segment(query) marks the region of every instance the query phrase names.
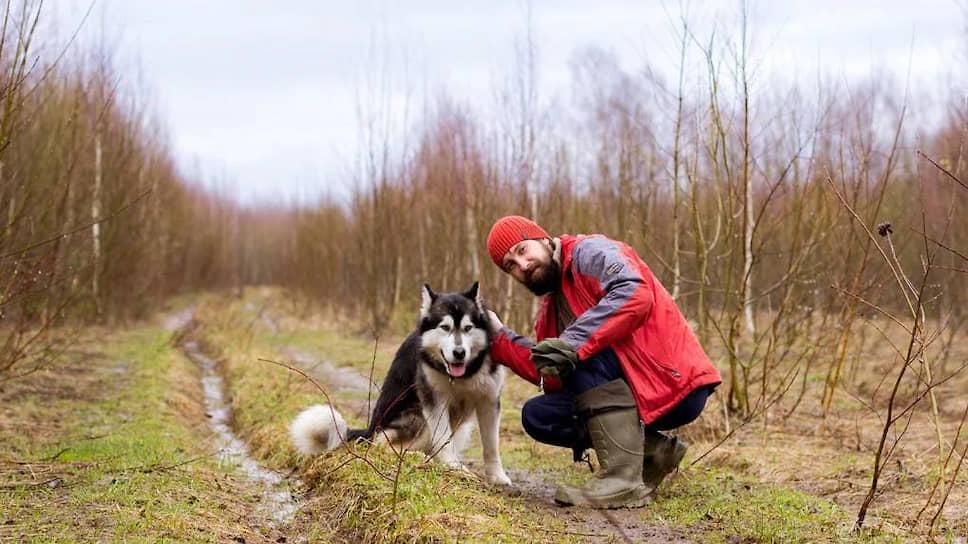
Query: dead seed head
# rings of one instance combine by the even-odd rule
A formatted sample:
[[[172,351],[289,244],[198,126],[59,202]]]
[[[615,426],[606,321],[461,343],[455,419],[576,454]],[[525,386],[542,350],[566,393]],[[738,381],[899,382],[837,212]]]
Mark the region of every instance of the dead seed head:
[[[880,236],[884,237],[890,235],[888,234],[893,234],[892,226],[890,222],[883,222],[877,226],[877,231]]]

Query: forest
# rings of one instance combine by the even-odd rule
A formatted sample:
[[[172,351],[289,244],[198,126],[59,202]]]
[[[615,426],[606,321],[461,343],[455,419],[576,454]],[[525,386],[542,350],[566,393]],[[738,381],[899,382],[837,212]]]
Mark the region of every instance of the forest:
[[[968,452],[968,349],[968,105],[953,85],[939,97],[912,96],[902,74],[876,71],[862,83],[823,78],[808,85],[764,77],[749,49],[745,4],[737,23],[713,36],[697,35],[684,14],[673,22],[680,46],[677,78],[668,80],[646,65],[630,72],[607,51],[588,47],[574,56],[570,100],[550,100],[540,95],[536,81],[538,45],[525,35],[486,115],[462,97],[441,93],[413,97],[413,117],[402,134],[389,129],[386,100],[364,101],[364,147],[344,179],[326,180],[350,188],[347,198],[324,196],[286,204],[244,204],[179,168],[165,124],[145,91],[107,45],[54,42],[38,30],[44,12],[35,1],[4,2],[0,60],[0,393],[57,368],[90,330],[125,330],[171,309],[175,302],[215,296],[243,299],[256,288],[273,288],[274,304],[294,321],[339,323],[343,334],[373,351],[411,331],[424,282],[439,290],[461,290],[478,280],[488,305],[517,330],[529,332],[538,300],[490,263],[484,242],[492,222],[506,214],[528,215],[553,233],[601,233],[632,245],[674,297],[725,380],[690,437],[701,445],[691,452],[692,461],[728,463],[718,453],[775,444],[819,444],[836,449],[830,459],[852,458],[850,491],[798,487],[843,507],[855,531],[873,525],[900,541],[968,536],[965,456]],[[779,463],[780,468],[749,473],[786,486],[802,466]],[[938,119],[912,115],[927,99]],[[16,427],[9,403],[0,429]],[[419,529],[398,539],[424,538]]]

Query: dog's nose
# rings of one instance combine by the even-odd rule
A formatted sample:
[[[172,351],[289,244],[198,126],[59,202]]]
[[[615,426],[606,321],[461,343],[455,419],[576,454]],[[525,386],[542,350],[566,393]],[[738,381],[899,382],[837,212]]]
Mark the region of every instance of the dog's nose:
[[[464,348],[460,347],[456,347],[453,351],[453,356],[457,359],[459,360],[463,360],[466,354],[466,352]]]

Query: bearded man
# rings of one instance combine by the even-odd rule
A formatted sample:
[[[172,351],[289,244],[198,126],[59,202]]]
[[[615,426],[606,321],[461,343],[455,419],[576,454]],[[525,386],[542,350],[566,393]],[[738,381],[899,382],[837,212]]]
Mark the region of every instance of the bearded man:
[[[554,238],[534,222],[522,216],[506,216],[494,223],[487,240],[487,251],[496,265],[542,299],[535,325],[536,342],[504,326],[496,314],[488,312],[496,334],[491,357],[525,379],[542,387],[543,394],[529,400],[522,409],[522,425],[529,435],[540,442],[571,449],[577,462],[588,447],[594,448],[601,468],[583,487],[559,486],[555,496],[556,503],[601,508],[638,507],[648,503],[660,482],[679,465],[688,446],[680,439],[661,432],[682,426],[698,418],[710,394],[722,380],[673,299],[632,247],[601,235],[561,235]]]

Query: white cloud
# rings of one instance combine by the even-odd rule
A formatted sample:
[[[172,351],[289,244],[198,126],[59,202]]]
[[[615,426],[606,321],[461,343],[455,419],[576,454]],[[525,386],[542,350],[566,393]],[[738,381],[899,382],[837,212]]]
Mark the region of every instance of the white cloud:
[[[107,26],[109,33],[118,33],[121,58],[138,58],[170,128],[175,149],[183,164],[206,163],[236,183],[242,199],[289,195],[325,184],[337,195],[346,191],[337,185],[357,148],[357,103],[378,80],[381,63],[386,66],[395,103],[443,88],[462,100],[479,105],[492,100],[495,77],[504,77],[513,61],[515,40],[524,37],[526,2],[516,0],[504,1],[310,1],[270,2],[223,0],[102,0],[87,27]],[[963,60],[962,14],[954,0],[908,1],[840,0],[806,1],[754,2],[752,30],[764,70],[784,78],[804,77],[815,67],[849,78],[862,77],[878,64],[903,74],[910,60],[914,81],[940,81],[942,73]],[[533,33],[539,54],[541,91],[545,98],[566,88],[570,79],[568,61],[575,49],[592,43],[614,52],[627,70],[647,60],[670,73],[677,56],[669,16],[660,2],[639,0],[590,2],[538,0],[533,2]],[[704,37],[714,23],[726,24],[735,18],[737,1],[693,2],[698,34]],[[89,0],[58,1],[62,33],[86,11]]]

